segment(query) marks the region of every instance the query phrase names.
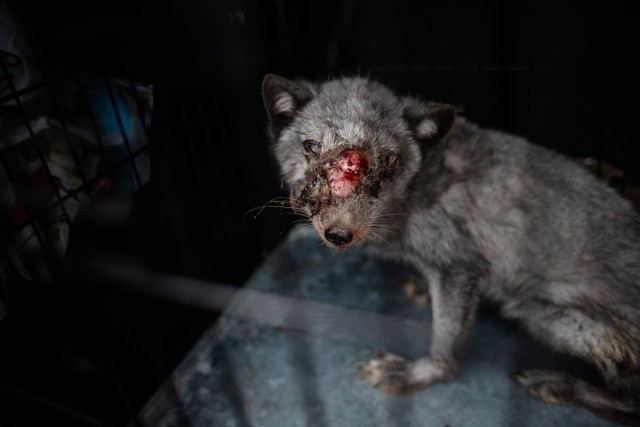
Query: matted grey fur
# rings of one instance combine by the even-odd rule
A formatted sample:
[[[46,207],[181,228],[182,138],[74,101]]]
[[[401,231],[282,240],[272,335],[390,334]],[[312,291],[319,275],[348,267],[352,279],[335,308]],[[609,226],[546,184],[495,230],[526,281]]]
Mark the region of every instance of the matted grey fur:
[[[520,321],[529,332],[557,350],[575,355],[595,365],[605,382],[601,388],[557,371],[525,371],[515,376],[534,396],[550,402],[579,404],[603,416],[638,424],[640,415],[640,229],[637,214],[627,201],[573,160],[512,135],[479,127],[456,115],[455,107],[395,95],[383,85],[365,78],[341,78],[317,84],[268,75],[263,80],[263,98],[269,119],[273,150],[294,211],[307,216],[326,245],[341,249],[360,243],[382,255],[412,263],[428,283],[433,312],[433,330],[430,355],[413,361],[385,352],[364,363],[361,374],[389,393],[402,393],[420,389],[432,383],[452,378],[459,369],[461,355],[480,296],[498,302],[505,317]]]

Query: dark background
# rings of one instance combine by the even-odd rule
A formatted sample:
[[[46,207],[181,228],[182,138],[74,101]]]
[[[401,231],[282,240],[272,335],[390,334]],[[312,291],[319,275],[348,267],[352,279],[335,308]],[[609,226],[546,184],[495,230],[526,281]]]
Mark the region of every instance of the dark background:
[[[73,224],[70,257],[100,251],[134,258],[152,270],[240,286],[284,235],[292,217],[267,209],[255,219],[251,210],[282,194],[275,165],[269,156],[260,86],[265,73],[319,80],[343,74],[367,74],[403,93],[460,105],[468,118],[482,125],[515,133],[572,156],[596,156],[624,170],[627,185],[635,182],[640,158],[638,122],[640,86],[636,58],[640,49],[640,15],[623,2],[583,2],[571,5],[560,2],[511,1],[337,1],[309,2],[278,0],[156,2],[115,0],[110,2],[13,0],[47,79],[54,80],[67,72],[95,72],[155,84],[157,94],[151,130],[152,180],[133,200],[133,212],[124,223],[109,226],[86,223]],[[94,284],[101,278],[72,269],[59,272],[52,284],[42,285],[13,279],[5,290],[10,315],[0,323],[0,425],[126,425],[218,313]]]

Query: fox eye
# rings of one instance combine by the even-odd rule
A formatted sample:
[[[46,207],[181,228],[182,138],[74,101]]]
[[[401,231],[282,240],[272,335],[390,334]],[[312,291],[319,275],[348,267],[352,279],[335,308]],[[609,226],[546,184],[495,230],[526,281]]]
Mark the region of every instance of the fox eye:
[[[308,139],[302,142],[305,152],[308,154],[312,154],[316,155],[320,153],[321,145],[321,143],[315,140],[309,139]]]

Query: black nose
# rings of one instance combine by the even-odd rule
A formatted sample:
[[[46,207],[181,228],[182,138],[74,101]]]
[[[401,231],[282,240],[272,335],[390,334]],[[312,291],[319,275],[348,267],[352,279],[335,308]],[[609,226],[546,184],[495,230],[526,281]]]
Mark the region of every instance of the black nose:
[[[351,242],[354,236],[349,232],[341,229],[335,228],[330,228],[325,231],[325,238],[330,242],[335,245],[339,247],[344,246]]]

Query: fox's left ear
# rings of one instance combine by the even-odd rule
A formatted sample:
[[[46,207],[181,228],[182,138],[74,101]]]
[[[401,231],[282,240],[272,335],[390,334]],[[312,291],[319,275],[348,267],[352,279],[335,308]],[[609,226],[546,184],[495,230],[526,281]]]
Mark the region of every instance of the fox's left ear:
[[[277,136],[283,128],[287,126],[293,119],[296,112],[306,104],[313,96],[313,92],[311,84],[303,81],[295,81],[289,80],[277,75],[268,74],[263,78],[262,89],[262,95],[265,108],[267,112],[272,133]]]
[[[448,133],[452,126],[456,116],[456,107],[448,104],[434,103],[423,103],[413,100],[407,100],[403,112],[403,116],[412,132],[417,140],[430,141],[442,139]]]

